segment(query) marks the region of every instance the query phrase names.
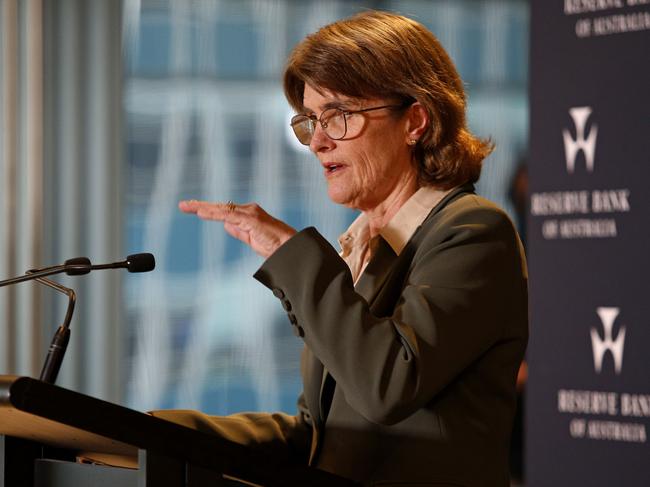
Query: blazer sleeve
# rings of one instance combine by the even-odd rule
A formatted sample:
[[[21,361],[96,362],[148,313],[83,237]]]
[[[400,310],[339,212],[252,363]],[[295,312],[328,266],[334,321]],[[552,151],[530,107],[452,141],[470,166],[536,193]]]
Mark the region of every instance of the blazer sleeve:
[[[307,464],[310,448],[312,431],[310,414],[305,404],[304,397],[301,393],[298,402],[298,413],[294,416],[279,412],[275,413],[253,412],[235,414],[227,416],[211,416],[195,410],[158,410],[150,412],[153,416],[173,422],[192,429],[219,436],[266,455],[271,455],[281,460],[285,460]]]
[[[462,204],[449,204],[421,234],[406,276],[392,285],[396,288],[380,291],[394,294],[395,305],[387,312],[378,312],[355,290],[349,269],[331,245],[313,228],[304,229],[278,249],[254,276],[281,298],[305,343],[333,376],[349,404],[369,421],[381,424],[394,424],[409,416],[430,401],[475,361],[499,342],[526,334],[526,272],[520,243],[512,224],[503,212],[473,195],[465,198]]]

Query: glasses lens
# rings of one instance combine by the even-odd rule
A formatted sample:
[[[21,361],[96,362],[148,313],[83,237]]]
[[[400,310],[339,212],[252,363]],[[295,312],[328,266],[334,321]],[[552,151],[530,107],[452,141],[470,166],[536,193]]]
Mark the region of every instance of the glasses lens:
[[[311,141],[313,135],[315,124],[313,120],[308,117],[304,115],[295,115],[291,121],[291,125],[296,136],[300,143],[304,145],[309,145]]]
[[[338,140],[343,138],[346,134],[346,118],[344,113],[341,109],[332,108],[324,111],[321,115],[321,123],[326,133],[331,139]]]

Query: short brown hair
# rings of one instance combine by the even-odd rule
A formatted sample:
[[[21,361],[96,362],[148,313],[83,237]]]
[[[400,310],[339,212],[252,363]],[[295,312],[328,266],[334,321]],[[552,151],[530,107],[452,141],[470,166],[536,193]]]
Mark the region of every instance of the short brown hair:
[[[426,108],[429,118],[428,127],[415,147],[414,156],[421,184],[435,185],[444,189],[478,180],[483,159],[493,150],[493,144],[488,140],[482,140],[472,135],[467,128],[465,114],[466,98],[462,82],[450,58],[434,35],[418,22],[396,14],[376,11],[366,11],[328,25],[309,35],[294,48],[288,60],[284,75],[284,92],[291,106],[298,112],[304,111],[303,98],[305,83],[317,89],[324,89],[354,98],[382,98],[397,99],[406,103],[418,101]]]

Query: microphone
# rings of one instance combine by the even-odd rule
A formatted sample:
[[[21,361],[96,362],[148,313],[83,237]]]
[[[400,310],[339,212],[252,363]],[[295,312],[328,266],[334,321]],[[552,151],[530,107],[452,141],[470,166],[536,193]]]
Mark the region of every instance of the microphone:
[[[107,264],[92,265],[89,259],[85,257],[80,257],[67,260],[64,264],[31,270],[26,274],[5,280],[0,281],[0,287],[50,276],[55,274],[64,273],[68,275],[84,275],[93,270],[97,270],[121,268],[125,268],[132,273],[148,272],[155,269],[155,258],[151,253],[131,254],[123,261]]]
[[[56,380],[60,368],[69,342],[70,334],[69,328],[76,302],[76,296],[75,291],[46,278],[47,276],[62,273],[73,276],[87,274],[92,270],[96,270],[120,268],[125,268],[132,273],[149,272],[155,268],[155,259],[153,255],[148,253],[130,255],[123,261],[108,264],[92,265],[88,257],[80,257],[67,260],[61,265],[29,270],[23,275],[0,281],[0,287],[31,280],[35,280],[68,296],[68,305],[64,321],[58,328],[53,338],[39,379],[52,385]]]
[[[155,259],[153,255],[149,253],[141,253],[139,254],[133,254],[128,256],[125,260],[118,262],[108,264],[90,265],[88,271],[93,270],[113,269],[118,268],[124,268],[131,273],[135,273],[148,272],[155,269]]]

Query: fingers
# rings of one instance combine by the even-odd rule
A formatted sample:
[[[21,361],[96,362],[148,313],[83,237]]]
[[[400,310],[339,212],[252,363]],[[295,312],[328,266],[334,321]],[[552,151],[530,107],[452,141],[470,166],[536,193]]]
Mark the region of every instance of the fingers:
[[[226,203],[216,203],[193,200],[187,200],[179,202],[179,209],[186,213],[192,213],[204,220],[220,221],[224,223],[224,228],[229,235],[247,244],[257,253],[265,258],[269,256],[297,231],[285,223],[271,216],[256,203],[251,203],[238,205],[230,201]]]
[[[179,209],[185,213],[195,214],[202,219],[222,221],[231,220],[239,208],[231,201],[224,203],[217,203],[194,200],[183,200],[185,201],[180,201],[178,205]]]
[[[207,205],[197,208],[196,215],[203,220],[207,220],[226,221],[227,218],[232,216],[230,211],[222,204],[210,204],[212,205]]]
[[[196,213],[201,203],[197,200],[192,199],[194,200],[184,200],[179,202],[178,206],[180,210],[186,213]]]

